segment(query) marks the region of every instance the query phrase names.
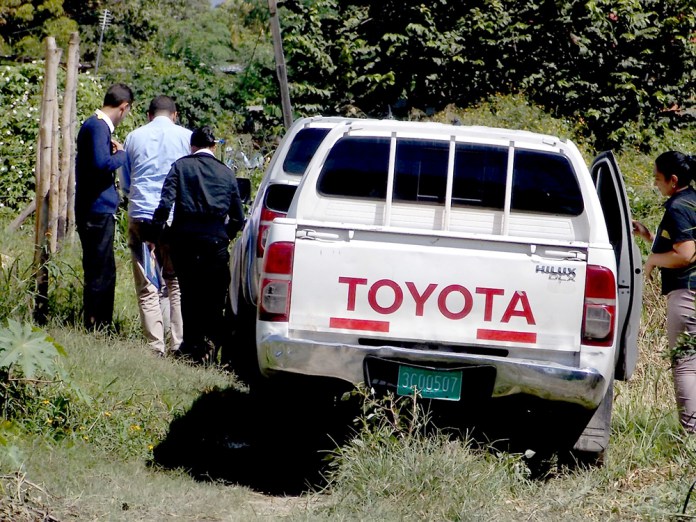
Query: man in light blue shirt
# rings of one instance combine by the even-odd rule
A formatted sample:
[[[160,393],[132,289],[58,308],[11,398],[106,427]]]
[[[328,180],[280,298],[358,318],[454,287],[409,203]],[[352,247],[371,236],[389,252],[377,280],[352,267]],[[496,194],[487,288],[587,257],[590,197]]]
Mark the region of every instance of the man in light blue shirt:
[[[183,327],[179,286],[173,267],[166,232],[156,244],[148,242],[153,214],[159,203],[163,183],[174,161],[189,154],[191,132],[175,123],[177,116],[176,105],[172,98],[161,95],[153,98],[148,110],[149,123],[131,132],[126,138],[124,146],[128,159],[122,170],[122,190],[128,200],[129,232],[129,244],[133,265],[133,272],[142,325],[150,347],[155,354],[163,356],[166,352],[165,333],[169,325],[169,350],[176,355],[183,338]],[[158,270],[161,266],[161,278]]]

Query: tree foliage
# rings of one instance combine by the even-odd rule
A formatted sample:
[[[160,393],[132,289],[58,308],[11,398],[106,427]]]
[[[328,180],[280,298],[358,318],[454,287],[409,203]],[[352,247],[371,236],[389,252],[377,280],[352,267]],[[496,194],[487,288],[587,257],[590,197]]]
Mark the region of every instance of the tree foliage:
[[[281,0],[281,19],[293,106],[298,115],[331,113],[405,116],[416,109],[429,113],[452,103],[466,108],[495,94],[522,93],[554,114],[582,120],[601,147],[643,143],[658,125],[654,123],[694,104],[696,96],[696,13],[690,0],[522,0],[437,0],[429,3],[422,0]],[[107,7],[113,16],[103,35],[103,72],[105,80],[131,79],[144,99],[169,89],[191,106],[186,108],[187,123],[209,122],[224,111],[232,111],[229,122],[244,122],[247,105],[264,105],[267,122],[280,122],[280,102],[268,24],[268,10],[265,0],[229,0],[213,10],[207,0],[106,1],[102,0],[14,0],[0,4],[0,24],[4,36],[0,48],[25,56],[41,56],[40,39],[51,32],[66,41],[70,31],[79,25],[83,62],[94,62],[101,33],[99,18]],[[243,72],[227,79],[216,70],[220,64],[234,62]]]
[[[44,67],[42,63],[27,63],[13,66],[8,65],[0,66],[0,106],[4,108],[0,113],[0,213],[5,209],[19,209],[32,200],[35,182],[35,163],[37,155],[36,145],[39,133],[41,94],[43,81]],[[97,108],[101,106],[103,91],[101,84],[90,74],[79,75],[77,101],[77,113],[78,121],[82,121]],[[64,84],[63,72],[60,71],[59,84]]]
[[[666,127],[677,112],[694,105],[696,98],[696,14],[692,0],[475,0],[464,2],[457,0],[280,0],[280,16],[293,106],[296,115],[329,114],[412,117],[454,105],[465,109],[498,94],[522,94],[555,115],[576,120],[598,147],[641,146],[649,149],[651,137]],[[137,99],[136,111],[118,130],[120,135],[144,120],[144,111],[153,95],[165,93],[177,99],[182,124],[188,127],[211,123],[223,138],[240,131],[259,132],[259,127],[280,133],[282,117],[266,0],[229,0],[213,10],[207,0],[6,0],[0,3],[0,54],[42,58],[42,38],[51,34],[64,49],[70,32],[79,29],[82,65],[94,64],[101,34],[100,18],[106,8],[112,15],[103,35],[99,79],[83,73],[78,101],[81,111],[91,112],[100,102],[104,87],[115,80],[132,85]],[[5,110],[0,116],[0,205],[16,208],[27,200],[33,184],[34,144],[38,128],[37,97],[43,68],[27,64],[0,71],[0,100]],[[235,66],[237,74],[222,74],[222,64]],[[264,108],[251,119],[249,106]]]
[[[377,116],[400,110],[441,108],[450,103],[466,107],[494,94],[523,92],[557,115],[581,118],[602,146],[615,146],[628,140],[636,143],[645,137],[635,133],[635,121],[649,127],[658,116],[672,108],[684,108],[693,104],[696,93],[696,15],[691,0],[604,0],[553,2],[549,0],[477,0],[470,2],[447,0],[426,3],[421,0],[356,0],[347,2],[286,0],[283,18],[286,50],[294,101],[299,110],[336,111],[347,104],[358,105],[367,113]]]
[[[62,0],[2,0],[0,4],[0,54],[7,55],[17,55],[21,57],[33,57],[40,56],[42,49],[42,40],[47,36],[53,36],[60,45],[67,45],[70,33],[77,30],[77,23],[65,13]]]

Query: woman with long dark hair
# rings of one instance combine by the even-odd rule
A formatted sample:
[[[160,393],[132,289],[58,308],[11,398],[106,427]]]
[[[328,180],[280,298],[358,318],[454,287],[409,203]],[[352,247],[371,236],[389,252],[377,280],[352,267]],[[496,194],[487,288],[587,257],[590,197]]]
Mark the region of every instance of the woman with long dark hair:
[[[670,352],[674,354],[672,365],[676,398],[682,426],[690,433],[696,433],[696,336],[696,322],[694,301],[696,297],[696,192],[690,183],[696,176],[696,158],[676,151],[667,151],[656,158],[654,168],[654,184],[663,196],[668,198],[664,204],[664,214],[655,236],[640,222],[634,221],[634,233],[652,243],[651,253],[645,261],[645,273],[650,278],[655,267],[659,267],[661,274],[662,294],[667,296],[667,333]]]

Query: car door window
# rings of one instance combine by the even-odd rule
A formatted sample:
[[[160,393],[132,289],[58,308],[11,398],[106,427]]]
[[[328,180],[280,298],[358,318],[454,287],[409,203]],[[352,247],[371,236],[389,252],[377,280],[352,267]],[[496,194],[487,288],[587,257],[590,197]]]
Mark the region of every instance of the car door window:
[[[584,203],[573,167],[564,155],[551,152],[515,148],[510,210],[576,216],[584,211]],[[337,141],[329,153],[318,181],[318,191],[324,195],[385,200],[389,165],[390,138],[348,136]],[[446,140],[399,138],[396,142],[393,201],[435,205],[445,205],[450,142]],[[457,143],[455,150],[452,187],[452,207],[482,207],[500,210],[504,208],[509,151],[508,147],[477,144]]]
[[[293,140],[283,164],[283,170],[290,174],[302,175],[315,153],[320,144],[329,132],[330,129],[318,128],[307,128],[299,131]]]

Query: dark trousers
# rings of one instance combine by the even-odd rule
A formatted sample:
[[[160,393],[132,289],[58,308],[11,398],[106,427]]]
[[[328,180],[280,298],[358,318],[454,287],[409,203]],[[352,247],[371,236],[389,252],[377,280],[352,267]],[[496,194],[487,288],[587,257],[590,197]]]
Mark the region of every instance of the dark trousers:
[[[100,329],[112,326],[116,277],[116,270],[113,246],[114,242],[115,220],[113,214],[97,214],[91,213],[78,220],[77,227],[83,253],[82,263],[84,274],[84,288],[83,292],[84,310],[84,324],[87,329]]]
[[[221,343],[224,325],[224,314],[230,281],[228,240],[209,240],[178,238],[174,237],[172,244],[172,256],[180,287],[183,324],[183,343],[180,349],[184,353],[198,360],[211,353],[211,349],[217,350]]]

